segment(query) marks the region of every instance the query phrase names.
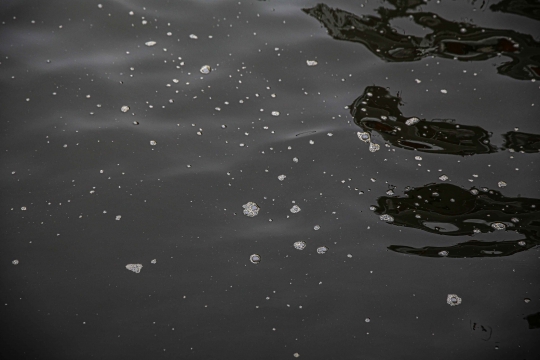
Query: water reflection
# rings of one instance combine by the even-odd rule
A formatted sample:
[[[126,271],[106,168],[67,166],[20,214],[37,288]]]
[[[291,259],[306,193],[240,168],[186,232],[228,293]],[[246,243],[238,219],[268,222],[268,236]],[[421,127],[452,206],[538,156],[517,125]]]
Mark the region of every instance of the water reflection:
[[[431,246],[418,248],[396,245],[389,246],[388,249],[396,252],[413,255],[417,255],[427,257],[441,257],[440,252],[446,250],[449,254],[445,257],[454,258],[490,257],[497,257],[513,255],[513,254],[530,249],[539,244],[536,242],[530,242],[523,246],[519,245],[520,240],[512,241],[490,242],[485,242],[473,240],[467,242],[459,243],[455,245],[447,247],[437,247]]]
[[[500,12],[508,13],[527,17],[536,20],[540,20],[540,2],[537,0],[504,0],[490,6],[490,10]]]
[[[458,124],[453,120],[443,120],[437,119],[429,121],[413,117],[405,117],[398,108],[402,104],[400,95],[393,96],[386,88],[375,86],[368,86],[361,95],[349,106],[350,112],[356,124],[371,135],[373,131],[381,135],[384,140],[397,147],[424,152],[452,154],[457,155],[490,154],[500,150],[507,150],[526,153],[533,153],[540,152],[540,135],[514,131],[503,134],[504,143],[500,149],[490,143],[492,133],[478,126]]]
[[[350,107],[351,114],[354,118],[355,123],[367,132],[376,131],[388,142],[398,147],[426,152],[462,155],[484,154],[496,152],[497,148],[490,144],[491,133],[478,126],[473,126],[457,124],[449,120],[440,120],[428,121],[419,119],[414,121],[412,125],[407,125],[407,120],[418,119],[403,116],[398,107],[401,103],[401,98],[397,96],[392,96],[387,89],[377,86],[368,86],[360,97],[358,97]]]
[[[532,314],[525,317],[524,319],[527,320],[529,327],[529,329],[540,329],[540,312],[537,313],[533,314]]]
[[[503,148],[526,153],[532,153],[540,151],[540,135],[525,133],[521,132],[512,131],[502,135],[505,141],[503,147]]]
[[[340,9],[333,9],[323,3],[311,8],[302,9],[305,13],[319,20],[333,38],[339,40],[358,42],[366,46],[374,54],[387,62],[404,62],[417,61],[428,56],[434,56],[465,61],[478,61],[490,59],[501,54],[510,57],[511,61],[504,63],[497,68],[498,73],[522,80],[540,79],[540,44],[531,35],[518,33],[512,30],[503,30],[478,27],[471,24],[445,20],[436,14],[429,12],[411,12],[407,11],[419,5],[420,1],[415,0],[403,1],[390,1],[397,9],[380,8],[376,10],[379,16],[367,15],[356,15]],[[423,37],[400,33],[389,23],[397,18],[407,18],[423,28],[433,30]]]
[[[516,198],[507,197],[495,190],[471,188],[467,190],[451,184],[429,184],[421,187],[408,189],[403,197],[385,196],[379,198],[375,212],[380,215],[390,215],[393,219],[392,225],[411,227],[432,233],[451,236],[473,235],[479,233],[489,233],[502,230],[513,231],[525,236],[524,239],[498,242],[468,241],[448,247],[432,247],[416,248],[398,245],[389,246],[389,249],[398,252],[430,257],[439,257],[444,256],[457,258],[468,257],[489,257],[506,256],[529,249],[540,244],[540,199],[518,197]]]

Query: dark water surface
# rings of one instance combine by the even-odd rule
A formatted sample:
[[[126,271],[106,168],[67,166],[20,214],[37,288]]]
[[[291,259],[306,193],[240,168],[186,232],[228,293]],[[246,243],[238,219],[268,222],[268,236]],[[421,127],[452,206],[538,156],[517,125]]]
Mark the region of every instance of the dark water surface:
[[[540,329],[540,200],[538,158],[540,147],[540,4],[535,0],[445,1],[396,0],[380,1],[119,1],[5,1],[1,2],[0,62],[2,139],[0,287],[3,359],[294,359],[538,359]],[[257,217],[243,216],[243,205],[252,201],[260,207]],[[463,300],[457,307],[446,303],[452,293]],[[140,274],[126,269],[127,264],[141,264]],[[301,252],[292,245],[300,240],[307,245]],[[261,256],[258,265],[249,261],[252,253]],[[213,69],[208,75],[199,71],[205,64]]]

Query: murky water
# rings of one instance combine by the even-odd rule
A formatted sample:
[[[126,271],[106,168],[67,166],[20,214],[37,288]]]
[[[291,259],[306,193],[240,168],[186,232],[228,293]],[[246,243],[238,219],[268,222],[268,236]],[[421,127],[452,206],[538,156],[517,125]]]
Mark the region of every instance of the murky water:
[[[198,1],[5,1],[1,3],[0,52],[2,131],[2,242],[0,267],[3,335],[2,356],[14,359],[283,359],[453,359],[457,356],[486,359],[536,359],[540,329],[540,200],[538,159],[540,148],[540,6],[536,0],[444,1]]]

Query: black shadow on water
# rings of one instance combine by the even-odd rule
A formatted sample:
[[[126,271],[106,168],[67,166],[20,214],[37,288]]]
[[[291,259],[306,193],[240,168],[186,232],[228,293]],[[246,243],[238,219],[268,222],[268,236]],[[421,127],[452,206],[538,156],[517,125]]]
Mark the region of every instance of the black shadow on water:
[[[526,319],[528,323],[529,327],[529,329],[540,329],[540,312],[534,314],[532,314],[525,317],[524,319]]]
[[[490,6],[490,10],[497,12],[501,12],[511,14],[527,17],[536,20],[540,20],[540,3],[536,0],[504,0]]]
[[[540,79],[540,44],[530,35],[511,30],[483,28],[469,23],[449,21],[432,12],[408,12],[422,2],[414,0],[412,1],[391,1],[397,9],[377,8],[378,16],[368,15],[356,15],[340,9],[334,9],[322,3],[312,8],[302,9],[305,13],[317,19],[334,39],[360,43],[379,58],[388,62],[407,62],[418,61],[429,56],[434,56],[462,61],[483,61],[501,55],[508,57],[512,60],[497,67],[497,73],[520,80]],[[390,21],[406,17],[422,27],[433,31],[423,37],[398,33],[397,29],[391,26]]]
[[[540,152],[540,135],[513,131],[503,134],[504,144],[499,148],[491,144],[492,132],[478,126],[459,124],[452,120],[437,119],[429,121],[415,117],[405,117],[399,109],[402,103],[400,95],[393,96],[386,88],[378,86],[368,86],[361,95],[349,107],[355,123],[357,125],[370,134],[374,131],[381,135],[384,140],[397,147],[424,152],[460,155],[488,154],[507,149],[528,153]]]
[[[408,188],[402,197],[385,196],[378,198],[375,212],[392,225],[415,228],[431,233],[449,236],[471,236],[478,233],[490,233],[496,231],[514,231],[526,237],[524,239],[494,242],[487,242],[475,240],[461,243],[448,247],[436,247],[432,246],[417,248],[393,244],[389,249],[396,252],[427,257],[449,257],[454,258],[477,257],[495,257],[508,256],[534,247],[540,244],[540,199],[517,197],[507,197],[495,190],[471,188],[467,190],[452,184],[430,184],[416,188]]]

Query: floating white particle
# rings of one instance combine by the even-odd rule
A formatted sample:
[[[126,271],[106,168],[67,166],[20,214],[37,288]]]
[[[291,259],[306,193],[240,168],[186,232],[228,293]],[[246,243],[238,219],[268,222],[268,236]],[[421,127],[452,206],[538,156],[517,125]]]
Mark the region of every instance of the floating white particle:
[[[390,223],[394,221],[394,219],[391,215],[385,214],[381,215],[380,216],[380,220]]]
[[[295,353],[292,355],[296,358],[300,357],[300,354],[299,353]]]
[[[317,250],[316,250],[318,254],[325,254],[328,250],[329,249],[325,246],[321,246],[323,247],[318,247]]]
[[[448,294],[447,299],[447,303],[451,306],[456,306],[461,304],[462,302],[462,300],[458,295],[454,294]]]
[[[300,250],[304,250],[306,248],[307,244],[303,241],[298,241],[293,244],[293,245],[295,249]]]
[[[125,113],[129,111],[130,109],[130,107],[126,105],[122,106],[120,110]]]
[[[189,37],[192,39],[198,39],[198,36],[194,34],[190,34]]]
[[[315,229],[316,231],[320,229],[321,228],[320,225],[315,225],[314,227],[314,231]]]
[[[498,183],[498,187],[503,188],[501,187],[506,187],[507,185],[507,183],[503,181],[499,181]]]
[[[495,222],[491,224],[491,227],[496,230],[504,230],[506,229],[506,225],[503,223],[499,222]]]
[[[415,160],[420,161],[422,160],[422,157],[420,156],[415,156]]]
[[[24,206],[22,206],[21,209],[22,211],[26,211],[28,209]]]
[[[295,214],[296,213],[300,212],[301,210],[299,206],[298,205],[294,205],[290,210],[290,212]]]
[[[307,60],[306,62],[309,67],[318,65],[318,62],[314,60]]]
[[[359,139],[365,142],[369,142],[370,141],[370,137],[369,133],[365,132],[357,132],[357,135]]]
[[[438,252],[438,255],[442,257],[447,257],[449,254],[449,252],[445,250]]]
[[[261,256],[258,254],[252,254],[250,257],[250,261],[254,264],[259,264],[261,260]]]
[[[442,181],[447,181],[449,179],[448,176],[443,174],[444,175],[442,175],[438,178]]]
[[[243,213],[245,215],[249,217],[253,217],[257,216],[260,210],[260,208],[256,203],[252,202],[249,202],[241,206],[244,208]]]
[[[442,92],[440,93],[447,94],[447,90],[445,89],[441,89],[440,91]]]
[[[407,126],[411,126],[421,121],[420,120],[420,119],[416,117],[412,117],[408,119],[407,119],[405,123]]]
[[[280,112],[276,111],[272,111],[271,114],[272,116],[276,116],[276,117],[280,115]]]
[[[375,152],[379,150],[380,149],[380,145],[379,145],[375,143],[370,142],[369,149],[370,152]]]
[[[415,82],[419,84],[420,82],[421,84],[421,80],[417,79],[415,79]]]
[[[279,181],[284,181],[286,177],[286,175],[279,175],[278,178]]]
[[[119,219],[120,221],[122,216],[121,215],[117,215],[115,218],[115,220],[119,221]]]
[[[299,159],[296,157],[295,156],[292,160],[294,161],[292,162],[298,163]]]
[[[146,46],[151,47],[156,45],[158,43],[155,41],[149,41],[145,43]]]
[[[209,65],[205,65],[201,67],[200,71],[201,73],[206,75],[210,73],[212,70],[210,66]]]
[[[156,264],[157,262],[156,258],[155,260],[154,258],[152,261],[151,259],[151,264]]]
[[[313,140],[310,140],[309,142],[312,146],[315,142]]]
[[[140,273],[141,270],[143,266],[142,264],[128,264],[127,266],[126,264],[126,269],[130,270],[131,271],[136,273]]]
[[[151,146],[153,146],[157,145],[157,142],[155,140],[151,140],[150,143]]]
[[[13,266],[14,265],[18,265],[19,264],[19,260],[16,259],[12,261]]]

